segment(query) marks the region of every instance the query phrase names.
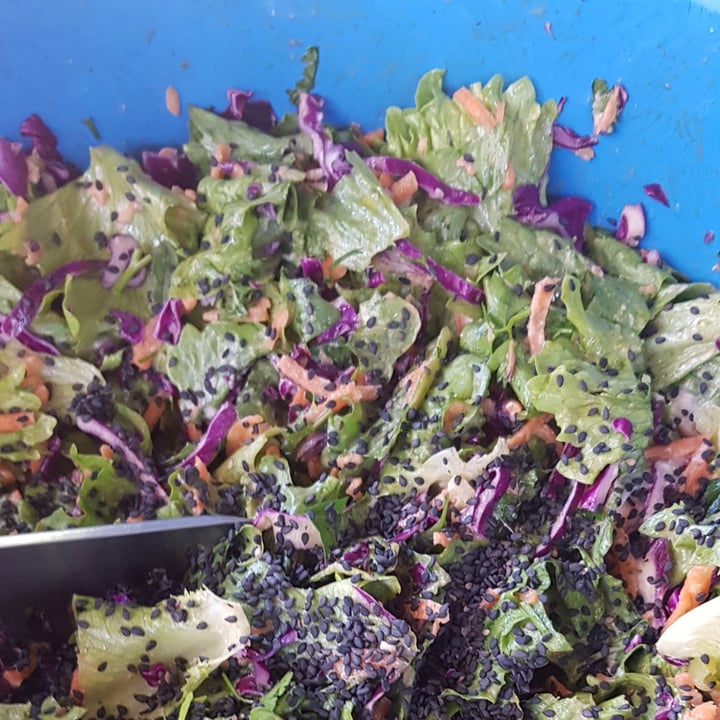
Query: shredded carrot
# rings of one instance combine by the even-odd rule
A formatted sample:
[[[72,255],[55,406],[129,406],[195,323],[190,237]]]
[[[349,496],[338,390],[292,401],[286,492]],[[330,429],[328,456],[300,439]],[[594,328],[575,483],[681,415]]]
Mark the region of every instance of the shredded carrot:
[[[223,143],[218,143],[215,147],[213,154],[214,158],[219,162],[227,162],[231,160],[232,150],[229,144]]]
[[[519,593],[519,597],[522,602],[529,604],[536,604],[539,600],[539,596],[536,590],[532,588],[528,588],[528,589]]]
[[[90,195],[99,206],[104,207],[107,201],[108,197],[108,193],[107,186],[103,183],[99,189],[95,184],[92,184],[88,191]]]
[[[453,95],[453,100],[465,110],[472,118],[475,123],[486,129],[492,129],[498,125],[498,120],[481,100],[476,97],[467,87],[460,87]]]
[[[495,118],[498,124],[502,124],[504,120],[505,107],[505,103],[502,101],[498,101],[495,108]]]
[[[506,369],[505,378],[507,382],[511,381],[513,377],[516,365],[516,354],[515,341],[511,339],[508,345],[508,349],[506,359]]]
[[[114,451],[110,446],[106,444],[102,444],[99,449],[100,456],[107,460],[112,459],[114,455]]]
[[[13,668],[9,668],[3,671],[2,676],[11,688],[15,689],[19,688],[22,684],[34,671],[38,665],[38,655],[36,645],[33,643],[30,647],[28,662],[22,669]]]
[[[390,189],[394,181],[393,176],[386,172],[378,172],[377,174],[378,180],[381,186],[386,189]]]
[[[446,410],[443,417],[443,429],[445,433],[449,434],[451,431],[456,420],[467,412],[467,407],[465,403],[461,401],[454,401]]]
[[[363,458],[360,454],[356,453],[347,453],[349,454],[342,455],[337,458],[336,463],[337,467],[341,469],[349,465],[354,465],[356,466],[362,464]]]
[[[218,322],[219,318],[219,313],[217,309],[214,309],[203,312],[202,319],[206,322],[210,324]]]
[[[715,566],[705,565],[698,565],[690,568],[680,591],[677,605],[667,620],[664,626],[663,631],[665,630],[680,617],[701,604],[707,599],[711,587],[713,574],[715,570]]]
[[[202,432],[196,424],[188,421],[185,425],[186,432],[189,440],[193,442],[198,442],[202,437]]]
[[[692,436],[673,441],[666,445],[656,445],[648,447],[645,451],[645,457],[647,461],[654,462],[660,460],[671,460],[679,457],[686,458],[691,456],[700,448],[704,445],[706,439],[702,436]]]
[[[129,225],[133,220],[136,212],[139,206],[134,202],[123,200],[118,203],[116,208],[117,212],[117,217],[116,222],[119,224]]]
[[[347,274],[347,268],[340,264],[336,263],[332,257],[328,255],[325,258],[322,263],[323,275],[326,279],[334,281],[339,280]]]
[[[273,443],[269,443],[265,449],[265,453],[268,455],[279,458],[281,457],[281,453],[279,447]]]
[[[44,253],[42,246],[38,243],[31,241],[32,242],[25,243],[23,247],[24,248],[25,264],[32,267],[39,263]]]
[[[489,588],[484,591],[482,600],[478,603],[480,608],[486,610],[490,610],[496,605],[500,595],[500,591],[495,588]],[[493,598],[491,600],[486,598]]]
[[[133,345],[131,363],[141,370],[146,370],[151,367],[153,355],[161,349],[163,342],[154,337],[153,333],[157,322],[157,316],[154,316],[145,323],[143,330],[143,336],[139,343]],[[193,298],[186,298],[181,301],[183,313],[190,312],[195,308],[197,301]]]
[[[359,475],[350,479],[345,491],[353,500],[358,501],[360,500],[363,494],[361,489],[363,484],[363,479]],[[336,474],[336,477],[339,473],[337,468],[332,468],[331,475],[334,470]]]
[[[13,413],[0,413],[0,433],[12,433],[17,432],[34,423],[35,419],[33,412],[15,412]]]
[[[460,168],[464,169],[468,176],[474,177],[477,173],[477,168],[474,162],[467,160],[463,157],[459,157],[456,162],[456,166]]]
[[[597,135],[606,131],[613,123],[617,118],[620,95],[620,87],[616,85],[612,88],[606,105],[601,114],[596,118],[594,123],[593,134]]]
[[[419,187],[417,179],[414,172],[410,171],[391,184],[390,191],[391,197],[395,205],[400,207],[408,204]]]
[[[384,142],[385,138],[385,132],[383,128],[377,128],[360,135],[359,139],[362,143],[371,147],[377,144]]]
[[[298,386],[317,396],[333,399],[338,399],[345,396],[360,400],[370,400],[375,399],[380,387],[358,384],[352,381],[332,387],[328,387],[330,381],[315,375],[311,376],[306,369],[287,355],[283,355],[276,361],[276,369],[284,376],[292,381]]]
[[[5,488],[12,487],[16,480],[15,476],[10,466],[4,463],[0,463],[0,487]],[[32,472],[36,472],[36,470],[32,470]]]
[[[16,205],[14,210],[12,214],[12,220],[17,223],[21,220],[24,213],[30,204],[22,197],[16,197]]]
[[[417,148],[417,152],[419,155],[423,155],[427,152],[428,146],[428,137],[423,136],[418,139]]]
[[[290,319],[289,312],[286,306],[282,304],[273,314],[271,324],[271,342],[273,346],[284,335],[284,331],[288,324]]]
[[[434,531],[432,539],[433,544],[443,547],[448,547],[453,537],[442,531]]]
[[[197,305],[197,299],[193,297],[182,298],[181,302],[183,309],[183,313],[189,313],[193,311]]]
[[[141,370],[147,370],[151,368],[153,355],[160,350],[164,343],[153,336],[153,331],[157,322],[157,318],[153,317],[144,325],[142,341],[132,346],[132,354],[131,363]]]
[[[306,462],[306,466],[309,477],[313,480],[318,479],[322,473],[322,466],[320,454],[315,454],[308,458]]]
[[[533,356],[540,352],[543,348],[545,343],[545,325],[550,306],[552,302],[553,294],[559,279],[549,277],[545,277],[536,283],[530,308],[530,313],[528,321],[528,338],[530,345],[531,355]]]
[[[74,700],[76,705],[81,705],[83,692],[80,685],[79,678],[79,671],[76,667],[73,672],[71,677],[70,690],[71,695]]]
[[[267,322],[270,318],[269,314],[269,310],[272,304],[270,299],[266,297],[261,297],[258,301],[249,308],[247,314],[240,320],[244,322],[261,323]]]
[[[166,107],[169,113],[176,117],[178,117],[181,113],[180,99],[178,91],[171,85],[166,88],[165,97]]]
[[[693,707],[684,714],[684,720],[720,720],[720,708],[712,701],[707,701]],[[698,696],[702,698],[699,692],[696,691]]]
[[[218,165],[214,165],[210,167],[210,176],[215,179],[222,179],[225,175],[223,169]]]
[[[504,190],[511,190],[515,186],[516,178],[515,169],[510,160],[508,160],[506,170],[503,181],[502,188]]]
[[[546,428],[551,431],[547,424],[552,417],[551,413],[544,413],[529,419],[523,426],[507,439],[508,446],[511,450],[517,448],[526,443],[533,437],[542,437],[544,440],[546,432],[542,428]]]
[[[143,418],[147,425],[149,430],[152,431],[157,425],[165,410],[166,405],[161,395],[156,395],[151,397],[150,397],[148,405],[143,414]]]
[[[580,148],[574,151],[574,154],[578,157],[586,161],[588,161],[594,158],[595,154],[594,150],[590,147],[586,147],[584,148]]]
[[[704,487],[703,481],[706,482],[718,477],[718,470],[711,466],[705,456],[707,452],[713,450],[713,445],[708,439],[704,438],[691,456],[679,479],[682,492],[687,495],[696,496]]]
[[[202,514],[206,507],[206,506],[201,497],[201,493],[197,488],[189,487],[189,490],[193,497],[193,505],[191,511],[194,516],[198,516]],[[211,477],[207,467],[200,457],[195,457],[194,462],[194,466],[197,470],[199,479],[205,483],[210,483]]]
[[[549,675],[545,682],[545,689],[552,694],[558,697],[565,698],[570,697],[575,693],[570,690],[559,680],[553,675]]]
[[[194,466],[198,471],[200,479],[207,483],[212,479],[206,465],[201,458],[196,456],[194,460]]]
[[[673,680],[677,688],[683,687],[682,693],[688,704],[693,707],[701,706],[704,702],[702,694],[697,690],[695,682],[691,674],[686,671],[681,671],[674,676]],[[714,715],[705,716],[701,713],[694,716],[696,719],[705,717],[714,718]],[[685,718],[690,717],[686,713]]]
[[[260,414],[255,414],[243,417],[236,421],[231,427],[226,436],[226,455],[232,455],[240,448],[252,441],[257,436],[271,427]]]

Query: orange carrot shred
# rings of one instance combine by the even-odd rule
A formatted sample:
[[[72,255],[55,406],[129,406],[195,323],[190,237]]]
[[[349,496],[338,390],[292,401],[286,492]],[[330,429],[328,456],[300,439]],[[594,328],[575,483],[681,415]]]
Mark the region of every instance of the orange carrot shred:
[[[715,567],[708,565],[698,565],[690,568],[680,591],[676,607],[668,618],[664,626],[663,631],[665,630],[680,617],[701,604],[708,597],[712,582]]]
[[[472,118],[475,123],[486,129],[492,129],[498,125],[498,120],[481,100],[476,97],[467,87],[460,87],[453,95],[453,100],[465,110]]]

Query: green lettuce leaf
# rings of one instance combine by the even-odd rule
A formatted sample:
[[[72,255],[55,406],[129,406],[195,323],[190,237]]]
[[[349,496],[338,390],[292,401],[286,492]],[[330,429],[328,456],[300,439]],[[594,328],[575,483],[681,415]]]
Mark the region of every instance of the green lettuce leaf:
[[[280,137],[274,137],[239,120],[226,119],[212,112],[190,105],[188,109],[190,141],[184,146],[185,153],[192,162],[201,168],[203,174],[207,175],[210,168],[210,160],[213,156],[217,145],[224,144],[231,146],[231,160],[252,161],[263,163],[283,164],[289,166],[293,164],[296,152],[301,152],[310,156],[310,141],[301,133]]]
[[[267,335],[265,326],[253,323],[237,324],[225,321],[207,325],[202,331],[189,324],[184,326],[178,344],[167,348],[167,376],[180,392],[180,407],[187,421],[202,417],[209,419],[220,406],[240,380],[241,374],[248,370],[255,360],[268,354],[273,346]]]
[[[372,382],[387,381],[392,374],[394,365],[398,358],[411,347],[420,332],[421,320],[417,308],[411,303],[390,292],[383,294],[375,292],[369,299],[359,305],[358,312],[358,327],[352,335],[350,345],[353,353],[358,359],[360,366],[370,377]]]
[[[566,477],[587,484],[591,483],[602,469],[610,463],[619,461],[631,451],[646,447],[648,443],[646,433],[652,426],[649,378],[644,377],[639,381],[631,370],[611,368],[609,372],[587,362],[573,359],[567,349],[555,342],[547,343],[536,359],[539,374],[526,383],[533,407],[539,412],[552,413],[559,428],[558,440],[579,448],[580,452],[559,466],[560,472]],[[621,425],[614,429],[612,423],[618,420],[628,420],[631,425],[631,438],[626,439]]]
[[[357,154],[349,152],[345,155],[353,170],[342,178],[330,193],[318,200],[309,217],[308,234],[308,246],[311,253],[317,257],[329,256],[345,265],[349,270],[362,271],[367,268],[372,257],[388,247],[397,240],[407,236],[410,229],[408,223],[381,186],[377,178],[365,165]]]
[[[475,217],[484,229],[499,230],[501,220],[512,212],[511,189],[503,188],[509,162],[515,171],[515,184],[541,184],[552,148],[551,128],[557,114],[556,104],[551,101],[539,105],[536,101],[534,88],[526,77],[512,83],[503,91],[503,78],[494,75],[484,87],[479,82],[468,86],[471,93],[497,115],[500,103],[504,106],[503,121],[490,130],[478,126],[461,106],[445,94],[442,87],[444,70],[433,70],[424,75],[419,82],[415,98],[416,107],[405,109],[390,107],[386,113],[386,153],[416,161],[450,185],[474,192],[484,199],[475,210]],[[460,161],[467,156],[475,171],[470,174]]]
[[[654,333],[645,340],[645,353],[657,388],[665,388],[681,380],[689,374],[717,356],[718,351],[716,341],[720,335],[720,291],[706,297],[702,297],[683,302],[678,302],[657,315],[653,321]]]
[[[83,704],[93,716],[103,709],[108,713],[117,714],[118,705],[126,707],[130,718],[153,712],[163,715],[178,708],[182,696],[191,693],[224,661],[241,650],[248,642],[250,627],[241,605],[218,597],[205,588],[175,596],[152,607],[120,607],[79,595],[73,598],[73,607],[77,623],[78,681],[84,695]],[[161,664],[172,677],[172,684],[179,692],[169,695],[160,693],[164,684],[152,688],[140,673]]]

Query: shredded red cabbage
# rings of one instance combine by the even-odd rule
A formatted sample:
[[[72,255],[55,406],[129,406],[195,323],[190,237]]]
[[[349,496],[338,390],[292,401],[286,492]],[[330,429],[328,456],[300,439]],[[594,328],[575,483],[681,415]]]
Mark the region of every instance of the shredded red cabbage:
[[[633,432],[633,426],[631,421],[626,418],[623,417],[619,418],[614,418],[611,422],[611,429],[620,433],[624,436],[626,440],[630,440]]]
[[[322,170],[328,181],[328,189],[332,188],[339,179],[351,171],[352,167],[345,157],[345,150],[342,145],[334,143],[327,136],[322,124],[323,116],[322,108],[325,102],[318,96],[300,91],[298,98],[298,126],[311,140],[313,157]]]
[[[482,303],[484,298],[483,291],[468,281],[438,263],[432,258],[428,256],[426,261],[430,270],[438,282],[443,288],[469,303],[477,305]]]
[[[76,424],[79,430],[93,436],[109,446],[118,453],[133,467],[138,471],[141,483],[149,489],[155,497],[165,503],[168,498],[166,493],[144,460],[129,444],[121,435],[108,425],[88,415],[79,415],[76,420]],[[146,493],[143,488],[141,492]]]
[[[535,228],[549,230],[564,238],[573,239],[577,250],[582,250],[582,242],[585,226],[592,208],[592,203],[580,197],[564,197],[546,206],[541,205],[538,186],[531,184],[525,184],[515,188],[512,199],[514,212],[512,218],[521,223]]]
[[[557,123],[553,123],[552,132],[553,146],[576,151],[592,147],[598,143],[598,138],[594,135],[580,135],[573,130]]]
[[[573,484],[569,495],[564,505],[551,527],[549,534],[540,544],[536,550],[535,557],[541,557],[549,553],[552,546],[561,536],[565,531],[570,517],[575,510],[587,486],[576,481]]]
[[[115,234],[109,239],[108,246],[110,256],[101,280],[103,287],[108,288],[113,287],[121,275],[129,266],[133,253],[137,247],[137,243],[133,236],[126,234]]]
[[[209,423],[206,431],[191,452],[180,462],[179,467],[192,467],[197,457],[205,464],[210,463],[237,417],[236,408],[228,402],[220,408]]]
[[[643,186],[644,193],[649,197],[659,202],[669,208],[669,201],[665,192],[661,185],[658,183],[651,183]]]
[[[116,319],[118,330],[118,335],[124,340],[132,344],[136,344],[142,341],[144,325],[142,320],[134,314],[114,308],[109,309],[109,315]]]
[[[52,192],[79,174],[79,172],[75,166],[65,161],[57,148],[57,138],[38,115],[32,114],[20,124],[20,135],[31,139],[31,151],[36,153],[44,163],[39,184],[45,192]]]
[[[22,153],[22,146],[18,143],[13,143],[3,138],[0,138],[0,180],[7,188],[11,194],[17,197],[26,198],[28,189],[28,167],[24,156]]]
[[[183,305],[182,301],[176,298],[169,298],[163,305],[159,313],[152,333],[154,338],[161,341],[169,344],[176,345],[179,341],[182,328],[182,321]]]
[[[105,262],[101,260],[75,260],[59,267],[42,277],[35,280],[25,291],[20,299],[5,318],[0,326],[0,332],[12,338],[16,338],[30,326],[38,312],[46,295],[61,286],[68,276],[76,276],[88,274],[100,270],[105,266]]]
[[[472,520],[467,527],[479,537],[484,537],[486,526],[497,502],[507,491],[511,481],[512,475],[509,468],[502,466],[490,469],[491,477],[489,483],[481,485],[476,494],[476,502],[473,508]]]
[[[594,483],[585,490],[578,504],[578,508],[595,512],[604,505],[611,488],[618,475],[619,469],[617,462],[605,467],[594,481]]]
[[[356,329],[358,324],[357,315],[353,307],[341,298],[334,303],[340,314],[339,319],[329,328],[318,335],[315,339],[316,344],[323,344],[353,333]]]
[[[295,453],[296,459],[300,462],[307,462],[308,459],[320,453],[326,445],[326,433],[322,431],[312,432],[300,442],[297,447]]]
[[[230,89],[227,91],[228,101],[228,106],[220,115],[228,119],[240,120],[251,126],[268,133],[274,128],[277,119],[271,104],[264,100],[251,100],[253,92]]]
[[[24,329],[17,335],[16,339],[29,350],[54,356],[60,355],[59,351],[51,342],[36,335]],[[0,336],[4,336],[2,329],[2,325],[7,316],[0,312]]]
[[[451,187],[431,173],[412,161],[388,156],[374,156],[364,159],[366,165],[375,171],[387,173],[394,176],[401,176],[411,172],[415,175],[418,185],[422,189],[433,199],[448,205],[474,206],[480,204],[480,198],[476,194],[463,190]]]
[[[197,169],[188,157],[174,148],[164,148],[159,151],[151,151],[147,150],[142,152],[142,166],[144,171],[156,182],[166,187],[171,188],[176,186],[185,189],[194,189],[197,185]]]
[[[308,278],[318,285],[322,285],[324,281],[324,276],[322,264],[319,259],[310,257],[303,257],[300,261],[300,267],[303,277]]]
[[[644,212],[642,205],[638,204],[628,204],[623,207],[618,225],[615,234],[615,238],[619,241],[631,247],[636,247],[645,234],[646,228],[646,224]]]

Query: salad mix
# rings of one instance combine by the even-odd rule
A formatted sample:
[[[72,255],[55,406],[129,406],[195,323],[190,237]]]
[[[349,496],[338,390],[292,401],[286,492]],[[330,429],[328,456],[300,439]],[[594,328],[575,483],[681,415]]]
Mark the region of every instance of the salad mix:
[[[221,544],[195,550],[180,584],[157,569],[142,587],[113,587],[105,597],[74,597],[74,636],[57,644],[37,617],[30,639],[19,641],[11,626],[0,631],[0,719],[298,718],[442,720],[480,718],[716,718],[720,659],[717,625],[720,540],[720,292],[710,285],[685,281],[654,253],[635,248],[645,230],[641,206],[627,206],[615,233],[589,225],[586,199],[546,197],[548,163],[555,146],[589,158],[619,118],[628,92],[598,80],[593,87],[593,134],[583,136],[557,123],[561,105],[538,101],[527,77],[506,86],[500,76],[446,94],[440,69],[421,77],[412,108],[388,108],[384,130],[326,125],[321,97],[312,93],[318,52],[309,50],[304,77],[290,93],[298,111],[281,118],[249,92],[231,91],[223,113],[191,106],[187,144],[143,153],[140,161],[103,146],[93,148],[84,174],[64,162],[52,133],[36,115],[21,125],[22,142],[0,141],[0,535],[221,512],[244,520]],[[668,202],[659,185],[647,195]]]

